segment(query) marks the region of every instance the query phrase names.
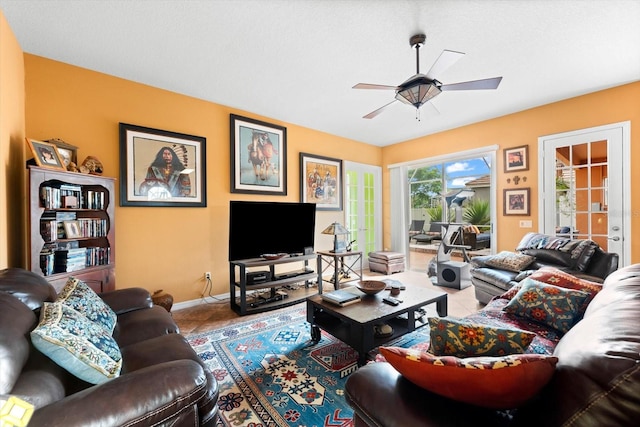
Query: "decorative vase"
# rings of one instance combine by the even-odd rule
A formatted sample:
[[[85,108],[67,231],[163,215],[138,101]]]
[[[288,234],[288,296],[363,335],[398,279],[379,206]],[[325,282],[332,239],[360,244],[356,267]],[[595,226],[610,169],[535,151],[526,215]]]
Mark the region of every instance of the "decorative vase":
[[[158,305],[166,309],[170,313],[173,303],[173,296],[165,292],[161,289],[154,292],[152,296],[152,300],[154,305]]]

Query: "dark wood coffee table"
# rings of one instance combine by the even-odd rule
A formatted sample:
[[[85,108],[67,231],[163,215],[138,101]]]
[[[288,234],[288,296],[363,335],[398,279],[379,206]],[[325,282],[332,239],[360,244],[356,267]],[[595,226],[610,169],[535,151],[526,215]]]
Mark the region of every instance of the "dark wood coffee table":
[[[362,366],[366,361],[366,356],[369,351],[395,338],[413,331],[428,324],[426,317],[422,321],[418,320],[420,314],[416,315],[418,310],[435,302],[438,315],[442,317],[447,316],[447,293],[413,286],[407,286],[406,290],[401,291],[396,297],[404,302],[396,306],[389,305],[383,302],[382,298],[391,294],[387,289],[375,295],[363,295],[361,302],[343,307],[323,301],[321,295],[317,295],[307,298],[307,320],[311,325],[312,345],[317,344],[321,339],[320,329],[324,330],[353,348],[359,353],[358,365]],[[375,337],[374,326],[379,324],[389,324],[393,329],[393,334],[386,337]]]

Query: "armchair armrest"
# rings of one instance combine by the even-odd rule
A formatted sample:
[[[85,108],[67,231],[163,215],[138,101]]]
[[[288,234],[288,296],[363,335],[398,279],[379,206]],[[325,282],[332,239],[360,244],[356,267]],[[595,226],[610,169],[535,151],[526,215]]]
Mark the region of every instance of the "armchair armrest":
[[[46,425],[52,427],[84,427],[113,425],[144,426],[150,425],[171,424],[168,420],[181,419],[186,415],[192,413],[191,418],[197,418],[196,404],[206,395],[207,379],[202,366],[193,360],[178,360],[148,367],[121,376],[105,383],[88,388],[35,411],[30,422],[33,425]]]
[[[151,296],[146,289],[137,287],[133,288],[127,288],[101,293],[99,295],[107,305],[109,305],[117,315],[141,309],[150,308],[153,306]]]
[[[353,409],[355,416],[370,426],[382,427],[403,426],[429,426],[434,427],[445,426],[482,425],[498,427],[508,425],[508,421],[500,412],[455,401],[420,388],[406,379],[387,362],[380,362],[365,365],[349,376],[346,385],[346,400]]]

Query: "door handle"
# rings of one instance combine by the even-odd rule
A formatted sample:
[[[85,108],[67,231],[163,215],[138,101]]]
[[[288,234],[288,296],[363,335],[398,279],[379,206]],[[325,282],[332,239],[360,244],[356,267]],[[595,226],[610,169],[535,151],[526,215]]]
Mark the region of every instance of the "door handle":
[[[620,241],[620,237],[618,236],[611,236],[613,237],[608,237],[609,240],[615,241],[617,241],[615,242]]]

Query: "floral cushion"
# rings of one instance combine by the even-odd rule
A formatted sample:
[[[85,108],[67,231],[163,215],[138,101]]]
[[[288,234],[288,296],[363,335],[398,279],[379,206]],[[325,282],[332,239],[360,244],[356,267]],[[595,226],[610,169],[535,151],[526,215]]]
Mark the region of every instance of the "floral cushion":
[[[504,270],[515,272],[519,272],[525,269],[535,260],[534,256],[506,251],[503,251],[495,255],[489,256],[485,261],[485,265]]]
[[[580,317],[582,307],[589,296],[586,292],[568,289],[543,283],[527,277],[521,283],[521,288],[504,308],[506,312],[530,319],[554,328],[562,333],[566,333]]]
[[[439,356],[449,355],[458,357],[479,356],[502,356],[510,354],[524,353],[536,335],[523,330],[500,327],[493,327],[475,323],[468,320],[448,318],[429,318],[430,334],[430,344],[429,352]]]
[[[103,383],[119,375],[122,363],[122,357],[118,346],[111,334],[98,324],[91,321],[77,311],[61,303],[56,302],[50,303],[45,302],[41,310],[39,325],[31,333],[31,339],[34,347],[50,358],[57,364],[80,379],[93,384]]]
[[[531,272],[527,277],[545,283],[564,288],[578,290],[589,293],[589,296],[581,308],[583,314],[588,305],[595,296],[602,288],[602,284],[584,279],[579,278],[571,274],[553,267],[544,267],[536,271]],[[504,293],[501,297],[510,300],[515,296],[521,287],[521,285],[516,285],[508,291]]]
[[[113,310],[84,282],[76,278],[70,277],[65,285],[58,295],[56,302],[62,303],[72,308],[81,313],[90,320],[99,324],[112,334],[117,321],[117,316]]]
[[[533,354],[521,354],[498,357],[472,357],[463,359],[452,356],[436,356],[419,350],[396,347],[381,347],[380,352],[389,363],[408,380],[419,386],[432,392],[455,400],[493,409],[505,409],[516,408],[535,396],[552,377],[558,357]]]

